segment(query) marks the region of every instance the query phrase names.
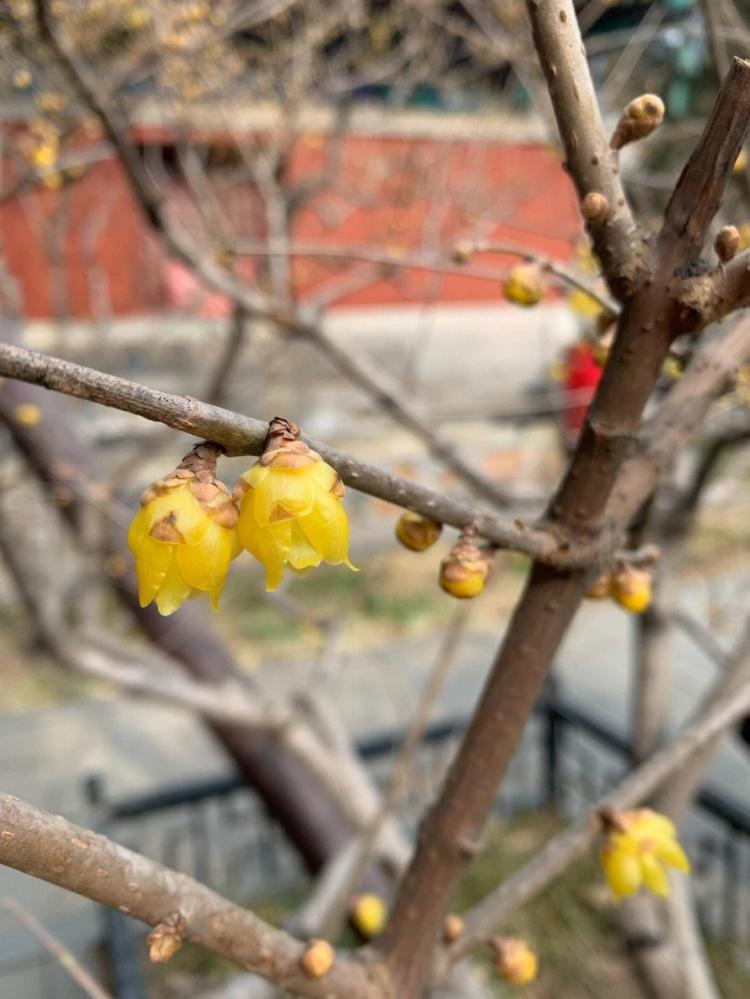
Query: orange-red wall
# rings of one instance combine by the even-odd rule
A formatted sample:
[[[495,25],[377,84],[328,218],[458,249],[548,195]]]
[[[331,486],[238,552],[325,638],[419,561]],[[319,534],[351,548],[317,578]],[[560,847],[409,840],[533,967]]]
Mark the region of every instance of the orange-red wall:
[[[350,136],[343,143],[336,179],[297,216],[293,239],[338,247],[370,247],[398,255],[418,249],[427,236],[427,245],[447,254],[455,241],[475,231],[561,259],[568,258],[580,227],[572,188],[555,153],[541,146],[426,139]],[[93,165],[83,177],[60,190],[30,189],[0,205],[0,237],[7,267],[19,284],[26,314],[38,318],[58,314],[81,318],[95,315],[101,307],[101,288],[106,287],[112,314],[129,315],[175,307],[175,267],[168,261],[133,200],[123,170],[115,160]],[[361,306],[413,302],[500,300],[500,284],[462,274],[436,275],[414,269],[372,276],[367,286],[351,293],[338,304]],[[301,296],[321,289],[363,263],[295,257],[293,267],[295,290]],[[250,238],[262,239],[267,227],[256,196],[235,186],[218,192],[228,214]],[[310,137],[298,142],[289,169],[291,181],[314,176],[326,164],[327,139]],[[479,257],[476,263],[502,266],[508,259]],[[257,259],[246,261],[242,272],[252,281]],[[190,212],[177,190],[173,198],[177,212]],[[222,301],[213,296],[210,312],[223,311]]]

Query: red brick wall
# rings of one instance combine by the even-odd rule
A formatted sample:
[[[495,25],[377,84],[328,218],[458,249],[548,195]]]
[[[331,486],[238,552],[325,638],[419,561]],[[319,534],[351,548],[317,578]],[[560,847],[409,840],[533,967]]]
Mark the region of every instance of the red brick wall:
[[[488,225],[481,231],[565,260],[580,227],[572,189],[555,153],[540,146],[442,140],[350,136],[344,143],[338,180],[298,216],[294,238],[328,246],[372,247],[400,255],[418,247],[426,231],[443,252],[482,221]],[[27,315],[37,318],[58,314],[87,318],[101,309],[101,288],[106,287],[112,313],[121,316],[186,305],[185,290],[192,280],[168,263],[134,203],[120,165],[112,160],[92,166],[83,178],[58,190],[32,189],[0,205],[0,236],[7,266],[19,283]],[[340,305],[369,305],[429,301],[500,301],[499,284],[463,275],[435,275],[414,269],[376,277],[365,288],[352,293]],[[359,263],[296,257],[292,273],[297,293],[305,294],[323,287]],[[234,188],[219,193],[233,220],[240,219],[250,238],[262,238],[265,224],[256,198]],[[325,139],[312,137],[299,142],[289,168],[292,180],[312,175],[325,164]],[[204,312],[224,311],[226,303],[214,295],[204,302]],[[242,272],[252,281],[256,263],[247,259]],[[494,256],[493,266],[507,262]]]

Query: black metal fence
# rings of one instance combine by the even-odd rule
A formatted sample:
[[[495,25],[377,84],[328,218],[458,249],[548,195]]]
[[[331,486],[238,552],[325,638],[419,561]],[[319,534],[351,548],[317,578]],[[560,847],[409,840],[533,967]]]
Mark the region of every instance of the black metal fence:
[[[259,798],[235,775],[165,788],[151,794],[110,802],[102,779],[92,778],[87,782],[86,793],[97,817],[97,829],[246,903],[302,890],[307,877],[296,855],[265,811]],[[576,706],[552,693],[539,704],[496,803],[496,812],[507,815],[550,804],[565,816],[580,815],[627,770],[629,750],[627,740]],[[704,788],[686,820],[684,834],[694,865],[693,885],[702,922],[708,933],[750,941],[750,807]],[[399,815],[410,826],[437,789],[468,720],[454,717],[434,725],[426,732]],[[145,999],[143,928],[127,916],[102,909],[103,931],[114,993],[120,999]],[[356,747],[377,780],[384,778],[405,733],[392,731],[362,740]]]

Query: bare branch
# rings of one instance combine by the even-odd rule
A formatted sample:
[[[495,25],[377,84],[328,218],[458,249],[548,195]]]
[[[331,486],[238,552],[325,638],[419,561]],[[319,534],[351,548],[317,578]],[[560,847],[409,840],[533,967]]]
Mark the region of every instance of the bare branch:
[[[600,193],[606,200],[609,209],[605,220],[588,223],[588,230],[613,294],[621,300],[631,294],[642,265],[639,233],[628,206],[620,180],[616,156],[611,150],[603,127],[572,0],[561,0],[557,3],[526,0],[531,21],[535,46],[545,75],[561,138],[565,146],[567,164],[581,201],[592,192]]]
[[[267,435],[268,423],[200,402],[190,397],[174,395],[10,344],[0,344],[0,374],[42,386],[79,398],[86,399],[157,421],[177,430],[221,444],[229,455],[260,454]],[[566,561],[576,557],[551,534],[534,528],[510,526],[463,503],[434,492],[408,480],[351,457],[309,437],[302,438],[336,468],[345,483],[358,490],[421,513],[434,520],[460,528],[476,521],[479,533],[495,545],[543,559]],[[585,560],[586,553],[576,553]]]
[[[42,811],[10,795],[0,793],[0,863],[62,887],[155,926],[173,913],[179,913],[188,924],[185,937],[300,996],[379,999],[386,994],[375,979],[375,970],[350,960],[337,960],[328,975],[317,981],[304,974],[299,963],[306,946],[187,876],[120,846],[103,836]]]

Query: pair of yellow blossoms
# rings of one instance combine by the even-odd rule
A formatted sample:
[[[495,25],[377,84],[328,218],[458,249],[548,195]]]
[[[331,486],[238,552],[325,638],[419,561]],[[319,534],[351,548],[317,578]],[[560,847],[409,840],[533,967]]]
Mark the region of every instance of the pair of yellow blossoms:
[[[300,574],[324,562],[352,567],[348,559],[349,525],[341,500],[344,488],[335,470],[298,438],[298,427],[278,417],[271,423],[266,447],[260,460],[240,478],[231,497],[226,486],[216,478],[216,461],[223,449],[211,443],[198,444],[173,473],[149,487],[142,497],[141,508],[130,525],[127,542],[135,557],[141,606],[154,602],[164,616],[173,613],[187,599],[209,593],[213,606],[217,606],[231,560],[244,548],[265,566],[267,590],[274,590],[280,583],[287,565]]]

